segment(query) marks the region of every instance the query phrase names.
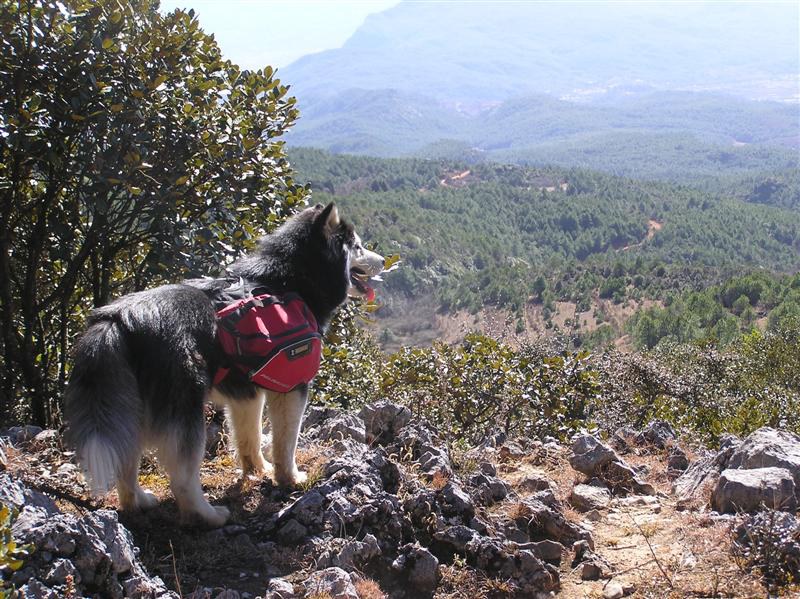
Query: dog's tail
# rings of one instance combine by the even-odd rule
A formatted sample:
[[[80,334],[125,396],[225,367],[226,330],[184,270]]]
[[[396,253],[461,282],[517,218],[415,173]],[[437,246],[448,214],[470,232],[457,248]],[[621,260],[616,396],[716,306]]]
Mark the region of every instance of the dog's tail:
[[[75,347],[74,364],[65,398],[66,440],[75,448],[78,460],[95,494],[103,494],[114,486],[123,466],[131,464],[139,458],[142,408],[136,378],[131,363],[124,332],[118,323],[109,319],[96,319],[88,328]]]

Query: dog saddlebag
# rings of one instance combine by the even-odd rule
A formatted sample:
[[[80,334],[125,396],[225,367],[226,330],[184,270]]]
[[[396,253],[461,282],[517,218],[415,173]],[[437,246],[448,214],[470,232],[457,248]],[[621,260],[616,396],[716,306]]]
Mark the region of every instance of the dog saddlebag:
[[[217,371],[214,381],[215,385],[221,382],[231,369],[237,369],[256,385],[278,392],[289,392],[300,385],[309,383],[318,371],[322,353],[322,341],[315,318],[298,294],[290,293],[278,296],[253,290],[253,294],[229,304],[217,311],[217,338],[229,363]]]

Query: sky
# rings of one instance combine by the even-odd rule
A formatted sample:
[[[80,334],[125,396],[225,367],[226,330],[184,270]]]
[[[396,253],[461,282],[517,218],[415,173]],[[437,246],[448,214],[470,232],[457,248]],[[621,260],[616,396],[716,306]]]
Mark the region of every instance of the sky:
[[[256,69],[266,66],[283,67],[304,55],[341,46],[363,22],[367,15],[382,11],[397,4],[398,0],[161,0],[161,11],[168,12],[177,8],[194,9],[203,30],[214,35],[222,50],[224,56],[243,68]]]

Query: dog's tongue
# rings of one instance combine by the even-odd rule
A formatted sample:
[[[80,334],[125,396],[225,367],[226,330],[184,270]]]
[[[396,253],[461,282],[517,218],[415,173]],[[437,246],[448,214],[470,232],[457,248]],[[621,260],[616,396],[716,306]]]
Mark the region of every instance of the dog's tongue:
[[[376,296],[374,289],[369,285],[366,283],[362,282],[363,285],[365,289],[366,294],[366,298],[368,302],[373,302]]]

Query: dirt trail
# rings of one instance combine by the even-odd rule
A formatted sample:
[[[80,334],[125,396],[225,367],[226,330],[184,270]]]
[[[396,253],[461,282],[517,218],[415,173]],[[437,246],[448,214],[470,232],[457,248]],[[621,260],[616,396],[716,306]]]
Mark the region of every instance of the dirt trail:
[[[764,597],[764,590],[757,576],[743,572],[736,563],[730,551],[730,524],[724,519],[713,519],[707,512],[678,511],[671,490],[671,483],[666,474],[665,456],[657,454],[639,456],[630,454],[623,457],[628,464],[648,467],[647,482],[653,484],[659,494],[655,497],[637,496],[612,499],[609,509],[599,511],[599,520],[591,521],[592,516],[571,509],[567,511],[568,517],[590,527],[595,541],[595,552],[608,562],[607,576],[597,580],[581,580],[581,566],[572,568],[571,555],[565,555],[561,567],[562,586],[557,596],[566,599],[602,598],[612,585],[620,584],[627,596],[658,599],[670,597]],[[520,481],[532,475],[543,475],[557,483],[557,498],[568,505],[571,491],[575,484],[583,481],[581,475],[573,470],[563,456],[532,463],[524,460],[517,464],[505,463],[501,470],[501,477],[518,488]]]

